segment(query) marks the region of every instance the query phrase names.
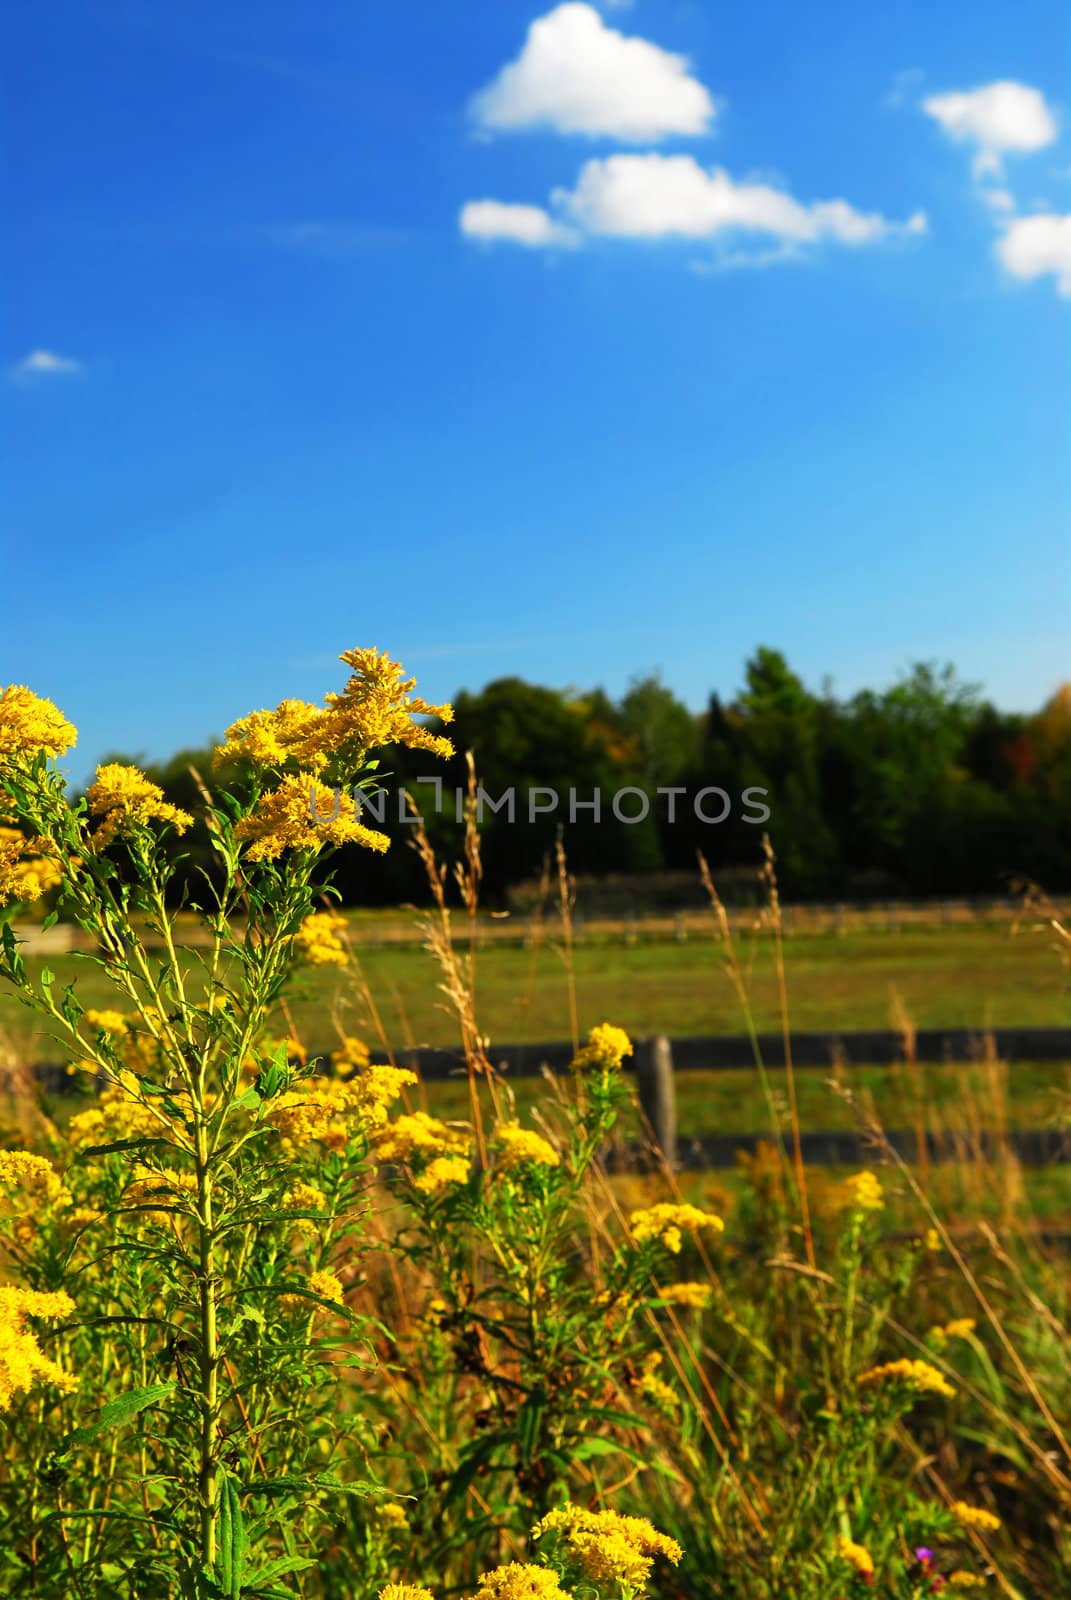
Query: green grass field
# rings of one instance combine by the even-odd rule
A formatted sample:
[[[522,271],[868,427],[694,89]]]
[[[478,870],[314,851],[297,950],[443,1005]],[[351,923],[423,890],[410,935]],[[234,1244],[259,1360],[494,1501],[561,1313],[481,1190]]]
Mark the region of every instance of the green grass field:
[[[790,1013],[794,1028],[828,1030],[888,1026],[898,1004],[917,1026],[1056,1025],[1071,1022],[1067,972],[1046,937],[995,925],[794,937],[786,943]],[[580,1028],[609,1018],[638,1036],[660,1031],[678,1035],[743,1031],[744,1019],[723,967],[723,952],[711,942],[581,945],[574,954]],[[996,1088],[985,1068],[925,1068],[926,1117],[947,1126],[1049,1126],[1060,1121],[1071,1098],[1071,1067],[1013,1062]],[[567,1038],[569,1015],[565,967],[556,948],[489,947],[477,955],[477,1011],[492,1044]],[[420,948],[379,946],[360,951],[363,970],[390,1045],[454,1045],[458,1037],[431,957]],[[768,1126],[767,1106],[755,1072],[680,1073],[677,1078],[681,1133],[746,1132]],[[311,1052],[332,1048],[341,1028],[376,1042],[376,1029],[348,972],[326,967],[301,974],[290,1003],[298,1034]],[[855,1065],[842,1074],[844,1084],[873,1107],[887,1126],[914,1125],[911,1082],[899,1068]],[[739,949],[759,1030],[780,1027],[772,944],[763,939],[742,942]],[[829,1069],[808,1069],[796,1075],[803,1128],[852,1127],[853,1109],[829,1087]],[[36,1019],[0,994],[0,1028],[18,1059],[56,1059],[56,1048],[34,1031]],[[48,961],[60,984],[74,979],[85,1005],[115,1003],[107,981],[93,962],[67,955]],[[463,1115],[467,1093],[462,1084],[429,1084],[427,1101],[439,1115]],[[518,1104],[528,1106],[548,1092],[539,1079],[516,1082]],[[771,1072],[770,1085],[778,1108],[788,1102],[783,1073]]]
[[[832,1030],[888,1026],[899,1005],[916,1026],[1061,1025],[1071,1023],[1071,990],[1067,968],[1045,934],[1011,931],[1005,926],[966,927],[796,937],[786,942],[790,1015],[794,1029]],[[675,1035],[742,1032],[745,1020],[724,970],[723,952],[712,942],[580,945],[573,954],[581,1028],[609,1018],[639,1037],[660,1031]],[[476,977],[477,1007],[481,1025],[493,1044],[568,1038],[569,1014],[565,966],[557,950],[547,943],[535,949],[496,945],[478,952]],[[393,1045],[453,1045],[458,1035],[429,955],[419,947],[361,947],[358,952],[387,1037]],[[333,1011],[351,1031],[373,1036],[370,1022],[346,972],[326,967],[304,972],[294,987],[290,1007],[304,1042],[312,1051],[329,1047],[337,1034]],[[772,942],[762,937],[738,946],[759,1030],[780,1027]],[[56,956],[47,961],[59,984],[75,979],[84,1005],[115,1003],[109,983],[93,963],[77,956]],[[0,992],[0,1025],[22,1053],[33,1045],[34,1020]],[[45,961],[27,963],[38,972]]]

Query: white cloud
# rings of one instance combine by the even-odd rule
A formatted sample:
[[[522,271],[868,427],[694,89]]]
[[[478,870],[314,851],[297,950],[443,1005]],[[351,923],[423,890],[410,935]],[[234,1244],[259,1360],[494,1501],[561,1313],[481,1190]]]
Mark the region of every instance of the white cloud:
[[[1056,278],[1058,292],[1065,297],[1071,297],[1071,215],[1042,214],[1017,219],[1011,223],[996,243],[995,250],[1000,263],[1011,276],[1026,280],[1052,275]]]
[[[44,349],[38,349],[28,354],[11,368],[11,376],[19,380],[49,377],[76,376],[83,372],[82,364],[75,360]]]
[[[1038,89],[1011,80],[1002,80],[968,91],[947,93],[928,97],[922,103],[923,110],[938,122],[952,139],[975,145],[974,172],[976,177],[1000,176],[1003,154],[1034,152],[1054,142],[1058,130],[1055,116]]]
[[[998,187],[994,188],[985,187],[980,189],[980,195],[985,204],[994,212],[1004,215],[1014,211],[1016,207],[1014,196],[1005,188]]]
[[[628,37],[607,25],[593,6],[571,0],[532,22],[521,54],[470,101],[470,114],[485,131],[513,131],[528,128],[549,128],[561,134],[608,135],[630,142],[655,141],[671,135],[697,135],[709,131],[716,114],[716,105],[707,89],[689,73],[689,62],[639,37]]]
[[[708,171],[687,155],[665,156],[650,154],[618,154],[586,162],[572,191],[556,190],[552,197],[554,204],[590,234],[649,239],[677,236],[697,239],[734,231],[763,234],[791,244],[806,245],[829,239],[848,245],[867,245],[897,233],[924,234],[927,226],[924,214],[918,212],[905,224],[892,223],[877,213],[861,213],[841,198],[804,205],[786,192],[761,182],[735,182],[725,170],[715,167]]]
[[[468,237],[488,241],[496,239],[507,240],[529,247],[570,246],[578,241],[574,231],[551,217],[543,208],[531,205],[506,203],[491,199],[469,202],[462,207],[459,218],[461,231]]]

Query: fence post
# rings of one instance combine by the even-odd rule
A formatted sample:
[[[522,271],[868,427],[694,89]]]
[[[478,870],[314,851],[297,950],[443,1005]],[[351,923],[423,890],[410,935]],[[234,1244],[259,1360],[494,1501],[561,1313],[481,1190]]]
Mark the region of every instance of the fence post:
[[[651,1040],[648,1048],[637,1051],[637,1085],[641,1107],[653,1133],[654,1140],[671,1169],[677,1165],[677,1123],[672,1051],[669,1039],[664,1035],[656,1035]]]

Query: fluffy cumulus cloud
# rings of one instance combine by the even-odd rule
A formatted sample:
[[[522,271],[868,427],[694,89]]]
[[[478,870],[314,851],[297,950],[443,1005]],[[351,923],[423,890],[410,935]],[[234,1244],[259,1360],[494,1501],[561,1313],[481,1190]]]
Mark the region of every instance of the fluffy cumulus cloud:
[[[585,163],[573,191],[555,191],[553,203],[590,234],[652,239],[672,236],[699,239],[733,231],[766,235],[790,244],[805,245],[828,239],[847,245],[867,245],[897,232],[924,233],[927,221],[919,212],[905,224],[892,223],[877,213],[862,213],[840,198],[803,204],[787,192],[764,183],[737,182],[722,168],[705,169],[691,156],[623,153]]]
[[[578,238],[573,230],[551,217],[547,211],[537,206],[486,199],[469,202],[462,207],[459,218],[461,230],[466,236],[483,241],[504,240],[530,247],[559,247],[574,245]]]
[[[1058,129],[1055,116],[1039,89],[1015,81],[1003,80],[970,90],[945,93],[928,97],[922,103],[924,112],[934,118],[952,139],[975,146],[974,169],[976,176],[997,175],[1002,171],[1002,157],[1009,153],[1027,153],[1044,148],[1055,141]]]
[[[926,217],[920,212],[901,224],[876,213],[859,211],[841,198],[803,204],[784,190],[763,182],[737,182],[723,168],[704,169],[692,156],[623,152],[585,162],[573,188],[553,191],[550,210],[491,201],[472,202],[461,210],[461,230],[472,237],[509,239],[529,246],[575,244],[587,236],[637,240],[681,239],[694,241],[754,235],[777,244],[779,260],[826,241],[849,246],[871,245],[892,237],[926,233]]]
[[[998,259],[1007,273],[1016,278],[1027,280],[1050,276],[1054,277],[1059,293],[1065,297],[1071,297],[1071,215],[1038,214],[1019,218],[1011,222],[998,240],[995,248]]]
[[[654,142],[670,136],[703,134],[712,127],[717,107],[706,87],[690,74],[688,61],[639,37],[628,36],[608,26],[591,5],[570,0],[532,23],[520,55],[470,101],[470,113],[477,126],[489,132],[544,128],[563,134],[611,136],[627,142]]]
[[[71,358],[60,355],[45,349],[38,349],[31,352],[19,361],[11,370],[11,374],[15,379],[24,380],[54,377],[75,376],[83,371],[82,364]]]

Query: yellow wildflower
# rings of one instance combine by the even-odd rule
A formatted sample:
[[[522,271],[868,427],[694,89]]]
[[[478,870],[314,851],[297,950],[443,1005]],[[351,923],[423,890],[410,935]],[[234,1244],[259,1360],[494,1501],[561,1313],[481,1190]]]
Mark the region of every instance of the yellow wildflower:
[[[0,768],[22,758],[31,761],[41,752],[54,758],[63,754],[76,744],[76,731],[52,702],[36,695],[25,686],[9,685],[0,691]]]
[[[235,758],[245,758],[260,766],[281,769],[291,760],[307,771],[319,772],[327,762],[330,752],[329,728],[325,708],[290,698],[281,702],[274,711],[260,710],[238,720],[227,730],[226,743],[217,749],[212,764],[217,767]]]
[[[954,1569],[948,1576],[947,1581],[948,1587],[963,1589],[985,1587],[986,1579],[963,1569]]]
[[[396,1501],[390,1500],[372,1508],[372,1518],[379,1527],[387,1531],[402,1531],[409,1528],[409,1519],[404,1507]],[[413,1596],[428,1592],[413,1589],[411,1593]],[[405,1586],[390,1586],[400,1592]],[[397,1592],[393,1600],[399,1600]]]
[[[376,1157],[383,1163],[409,1163],[416,1157],[462,1157],[469,1151],[469,1141],[467,1136],[426,1113],[420,1112],[402,1115],[384,1127],[375,1140]]]
[[[958,1318],[945,1325],[936,1325],[929,1330],[927,1337],[939,1349],[943,1349],[950,1339],[966,1339],[972,1335],[976,1326],[976,1321],[972,1318]]]
[[[0,1154],[0,1185],[18,1188],[30,1194],[49,1199],[55,1198],[61,1192],[62,1184],[51,1163],[47,1158],[20,1150],[2,1150]]]
[[[636,1388],[662,1412],[671,1414],[679,1410],[680,1400],[675,1390],[660,1375],[658,1370],[662,1365],[664,1358],[662,1351],[651,1351],[644,1357],[641,1373],[636,1382]]]
[[[612,1069],[620,1068],[624,1056],[633,1054],[633,1045],[628,1035],[624,1030],[609,1023],[603,1023],[591,1028],[587,1044],[574,1057],[573,1066],[578,1069],[600,1065]]]
[[[966,1339],[972,1335],[976,1327],[975,1319],[968,1317],[955,1319],[944,1325],[943,1332],[948,1339]]]
[[[339,1279],[329,1271],[322,1269],[312,1273],[309,1278],[309,1288],[312,1293],[317,1295],[322,1299],[331,1301],[340,1305],[344,1303],[343,1287]]]
[[[569,1505],[553,1509],[531,1531],[535,1540],[550,1532],[560,1532],[587,1579],[595,1583],[608,1582],[636,1585],[645,1583],[652,1571],[654,1559],[661,1554],[676,1565],[684,1554],[679,1544],[654,1528],[647,1519],[622,1515],[611,1510],[589,1511],[577,1506]]]
[[[74,1302],[64,1292],[46,1293],[4,1285],[0,1289],[0,1410],[7,1409],[16,1391],[28,1392],[36,1379],[50,1383],[68,1393],[75,1387],[75,1379],[42,1353],[35,1336],[25,1325],[28,1317],[51,1319],[68,1316],[74,1311]]]
[[[379,1591],[377,1600],[434,1600],[432,1592],[425,1587],[391,1582]],[[402,1512],[404,1526],[408,1525],[407,1520]]]
[[[950,1508],[952,1514],[963,1527],[986,1531],[997,1531],[1001,1526],[1001,1519],[987,1510],[971,1506],[961,1501],[957,1501]]]
[[[250,814],[240,819],[235,828],[235,837],[250,842],[246,857],[251,861],[276,859],[287,849],[318,850],[328,844],[356,843],[379,852],[387,851],[389,838],[365,826],[357,820],[351,804],[348,808],[339,791],[331,789],[317,780],[314,774],[302,772],[284,777],[278,786],[261,797]]]
[[[499,1125],[494,1137],[494,1144],[497,1154],[497,1168],[501,1171],[508,1171],[528,1165],[538,1165],[552,1167],[559,1165],[560,1157],[549,1142],[535,1131],[521,1128],[515,1120]]]
[[[53,846],[46,838],[26,838],[18,828],[0,826],[0,906],[13,901],[28,903],[36,901],[62,880],[62,870],[52,855]]]
[[[558,1576],[551,1570],[526,1564],[511,1562],[481,1576],[474,1600],[570,1600],[569,1595],[562,1588]]]
[[[720,1233],[724,1228],[724,1221],[714,1213],[709,1213],[689,1204],[660,1203],[650,1207],[632,1211],[630,1218],[630,1225],[636,1243],[641,1244],[648,1240],[657,1239],[673,1254],[680,1253],[683,1233],[697,1234],[704,1231]]]
[[[869,1386],[902,1385],[917,1392],[930,1392],[950,1397],[954,1396],[955,1390],[942,1373],[928,1363],[922,1360],[904,1358],[875,1367],[861,1374],[857,1379],[858,1386]]]
[[[856,1212],[878,1211],[884,1207],[884,1196],[880,1182],[872,1171],[865,1170],[847,1179],[844,1186],[846,1203]]]
[[[123,1036],[129,1031],[131,1018],[121,1012],[107,1009],[97,1010],[90,1008],[85,1011],[83,1019],[88,1027],[108,1035]]]
[[[305,1280],[309,1295],[313,1295],[341,1306],[344,1302],[344,1291],[340,1280],[332,1273],[323,1268],[314,1272]],[[284,1308],[316,1314],[321,1314],[325,1308],[316,1305],[307,1295],[287,1293],[280,1296],[280,1303]]]
[[[872,1559],[866,1549],[845,1536],[840,1536],[837,1541],[836,1550],[837,1555],[851,1566],[859,1575],[868,1576],[873,1575],[874,1567]]]
[[[431,704],[411,694],[416,679],[404,678],[402,664],[393,662],[385,652],[367,648],[345,651],[339,659],[353,670],[342,692],[325,695],[334,739],[358,760],[371,748],[399,744],[449,758],[454,752],[451,740],[434,733],[412,720],[416,716],[432,716],[447,724],[453,719],[452,706]]]
[[[86,793],[90,815],[105,818],[93,834],[92,842],[95,848],[104,849],[119,835],[154,821],[169,823],[182,835],[193,823],[192,815],[166,802],[161,788],[152,782],[136,767],[119,763],[108,763],[97,768],[94,782]]]
[[[927,1252],[934,1254],[939,1253],[943,1248],[941,1239],[938,1232],[934,1227],[928,1228],[924,1237],[924,1247]]]
[[[471,1171],[471,1162],[463,1156],[440,1156],[433,1159],[419,1176],[413,1179],[414,1187],[424,1193],[432,1194],[451,1184],[462,1184],[468,1181]]]
[[[122,1139],[144,1137],[160,1132],[160,1123],[148,1106],[140,1100],[126,1078],[112,1084],[101,1093],[95,1106],[73,1116],[68,1124],[67,1134],[70,1144],[76,1148],[108,1143]]]
[[[313,1185],[303,1182],[298,1182],[283,1196],[282,1207],[285,1211],[320,1212],[326,1210],[327,1202],[325,1194]],[[316,1234],[320,1228],[320,1224],[316,1219],[309,1217],[299,1217],[294,1220],[292,1227],[295,1234]]]
[[[304,919],[295,937],[295,946],[305,961],[313,965],[348,965],[349,957],[347,947],[338,936],[348,929],[348,919],[344,916],[331,912],[312,913]]]
[[[697,1282],[680,1282],[659,1287],[657,1296],[664,1304],[702,1310],[710,1306],[713,1296],[713,1291],[710,1285]]]
[[[362,1071],[370,1065],[371,1052],[367,1044],[356,1036],[345,1036],[341,1048],[330,1053],[330,1063],[335,1076],[347,1078],[351,1077],[354,1071]]]

